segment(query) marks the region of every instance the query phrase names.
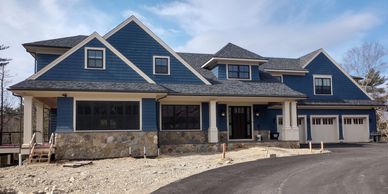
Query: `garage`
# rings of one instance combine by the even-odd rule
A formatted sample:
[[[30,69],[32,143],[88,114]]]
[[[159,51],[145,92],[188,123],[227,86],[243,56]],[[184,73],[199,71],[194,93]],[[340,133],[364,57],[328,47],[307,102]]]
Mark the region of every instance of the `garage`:
[[[297,125],[299,129],[299,139],[300,143],[306,143],[307,139],[306,125],[307,125],[306,119],[306,115],[298,115],[297,124]],[[283,125],[283,119],[282,115],[278,115],[277,118],[277,130],[280,134],[280,138],[278,139],[281,139],[281,133]]]
[[[344,115],[342,116],[343,128],[343,132],[344,142],[369,142],[369,116],[367,115]]]
[[[311,115],[310,117],[311,129],[311,138],[313,143],[318,143],[322,141],[325,143],[335,143],[339,142],[339,140],[338,115]]]

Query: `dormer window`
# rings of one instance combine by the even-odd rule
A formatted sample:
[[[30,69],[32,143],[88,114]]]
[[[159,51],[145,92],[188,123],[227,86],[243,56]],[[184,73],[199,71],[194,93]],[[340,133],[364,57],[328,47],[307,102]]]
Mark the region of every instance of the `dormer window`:
[[[332,87],[332,76],[330,75],[315,75],[313,76],[314,80],[314,95],[331,95],[333,94]]]
[[[170,75],[170,57],[168,56],[154,56],[153,59],[153,70],[155,75]]]
[[[85,68],[88,69],[105,69],[105,48],[94,48],[86,47],[85,50]]]
[[[250,66],[248,65],[238,65],[230,64],[226,67],[228,67],[227,71],[228,75],[228,79],[247,79],[247,80],[251,79],[250,74]]]

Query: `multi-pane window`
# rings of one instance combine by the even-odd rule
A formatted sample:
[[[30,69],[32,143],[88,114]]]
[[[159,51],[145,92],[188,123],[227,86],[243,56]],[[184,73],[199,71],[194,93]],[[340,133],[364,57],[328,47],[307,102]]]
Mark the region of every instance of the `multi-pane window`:
[[[364,119],[362,118],[355,118],[354,117],[353,122],[355,125],[360,125],[364,124]]]
[[[350,118],[345,118],[344,120],[344,124],[348,125],[352,124],[352,119]]]
[[[313,118],[312,120],[312,124],[315,125],[321,125],[321,119],[319,118]]]
[[[199,130],[201,129],[200,124],[200,105],[162,105],[162,130]]]
[[[77,101],[76,106],[76,130],[140,130],[140,115],[139,102],[135,101]]]
[[[104,49],[93,49],[87,48],[86,51],[86,68],[95,69],[104,69]]]
[[[334,123],[334,119],[336,118],[312,118],[312,124],[315,125],[333,125]]]
[[[154,62],[153,60],[154,66],[154,74],[163,74],[168,75],[170,70],[169,71],[170,65],[170,58],[167,56],[154,56]]]
[[[331,92],[332,86],[332,79],[329,77],[316,77],[314,78],[315,94],[323,94],[328,95],[332,94],[332,90]]]
[[[228,65],[228,78],[233,79],[250,79],[250,66],[248,65]]]

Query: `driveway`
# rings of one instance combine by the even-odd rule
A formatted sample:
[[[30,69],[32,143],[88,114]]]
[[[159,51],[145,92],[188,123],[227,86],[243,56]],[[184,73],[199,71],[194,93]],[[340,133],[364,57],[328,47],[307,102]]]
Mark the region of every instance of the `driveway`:
[[[332,153],[268,159],[260,160],[228,166],[204,172],[170,184],[154,192],[157,193],[264,193],[328,193],[332,194],[337,193],[388,193],[388,144],[352,144],[354,145],[332,146],[328,148]]]

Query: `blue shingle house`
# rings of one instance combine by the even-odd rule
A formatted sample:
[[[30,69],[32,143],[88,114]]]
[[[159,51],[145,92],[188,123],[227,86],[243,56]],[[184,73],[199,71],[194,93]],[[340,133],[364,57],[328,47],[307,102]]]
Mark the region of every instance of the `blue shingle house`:
[[[55,148],[56,157],[62,159],[77,159],[119,157],[131,155],[156,155],[159,147],[166,151],[185,148],[197,149],[212,149],[221,143],[256,142],[258,138],[266,142],[291,142],[304,143],[308,141],[317,142],[369,142],[371,133],[376,131],[376,118],[375,107],[379,105],[322,48],[298,58],[283,58],[265,57],[230,43],[226,45],[214,54],[178,53],[171,48],[135,17],[131,16],[104,36],[94,33],[88,36],[75,36],[22,44],[35,60],[35,73],[25,80],[10,87],[10,91],[24,98],[24,128],[23,145],[25,155],[29,153],[32,139],[42,145],[55,134]]]

